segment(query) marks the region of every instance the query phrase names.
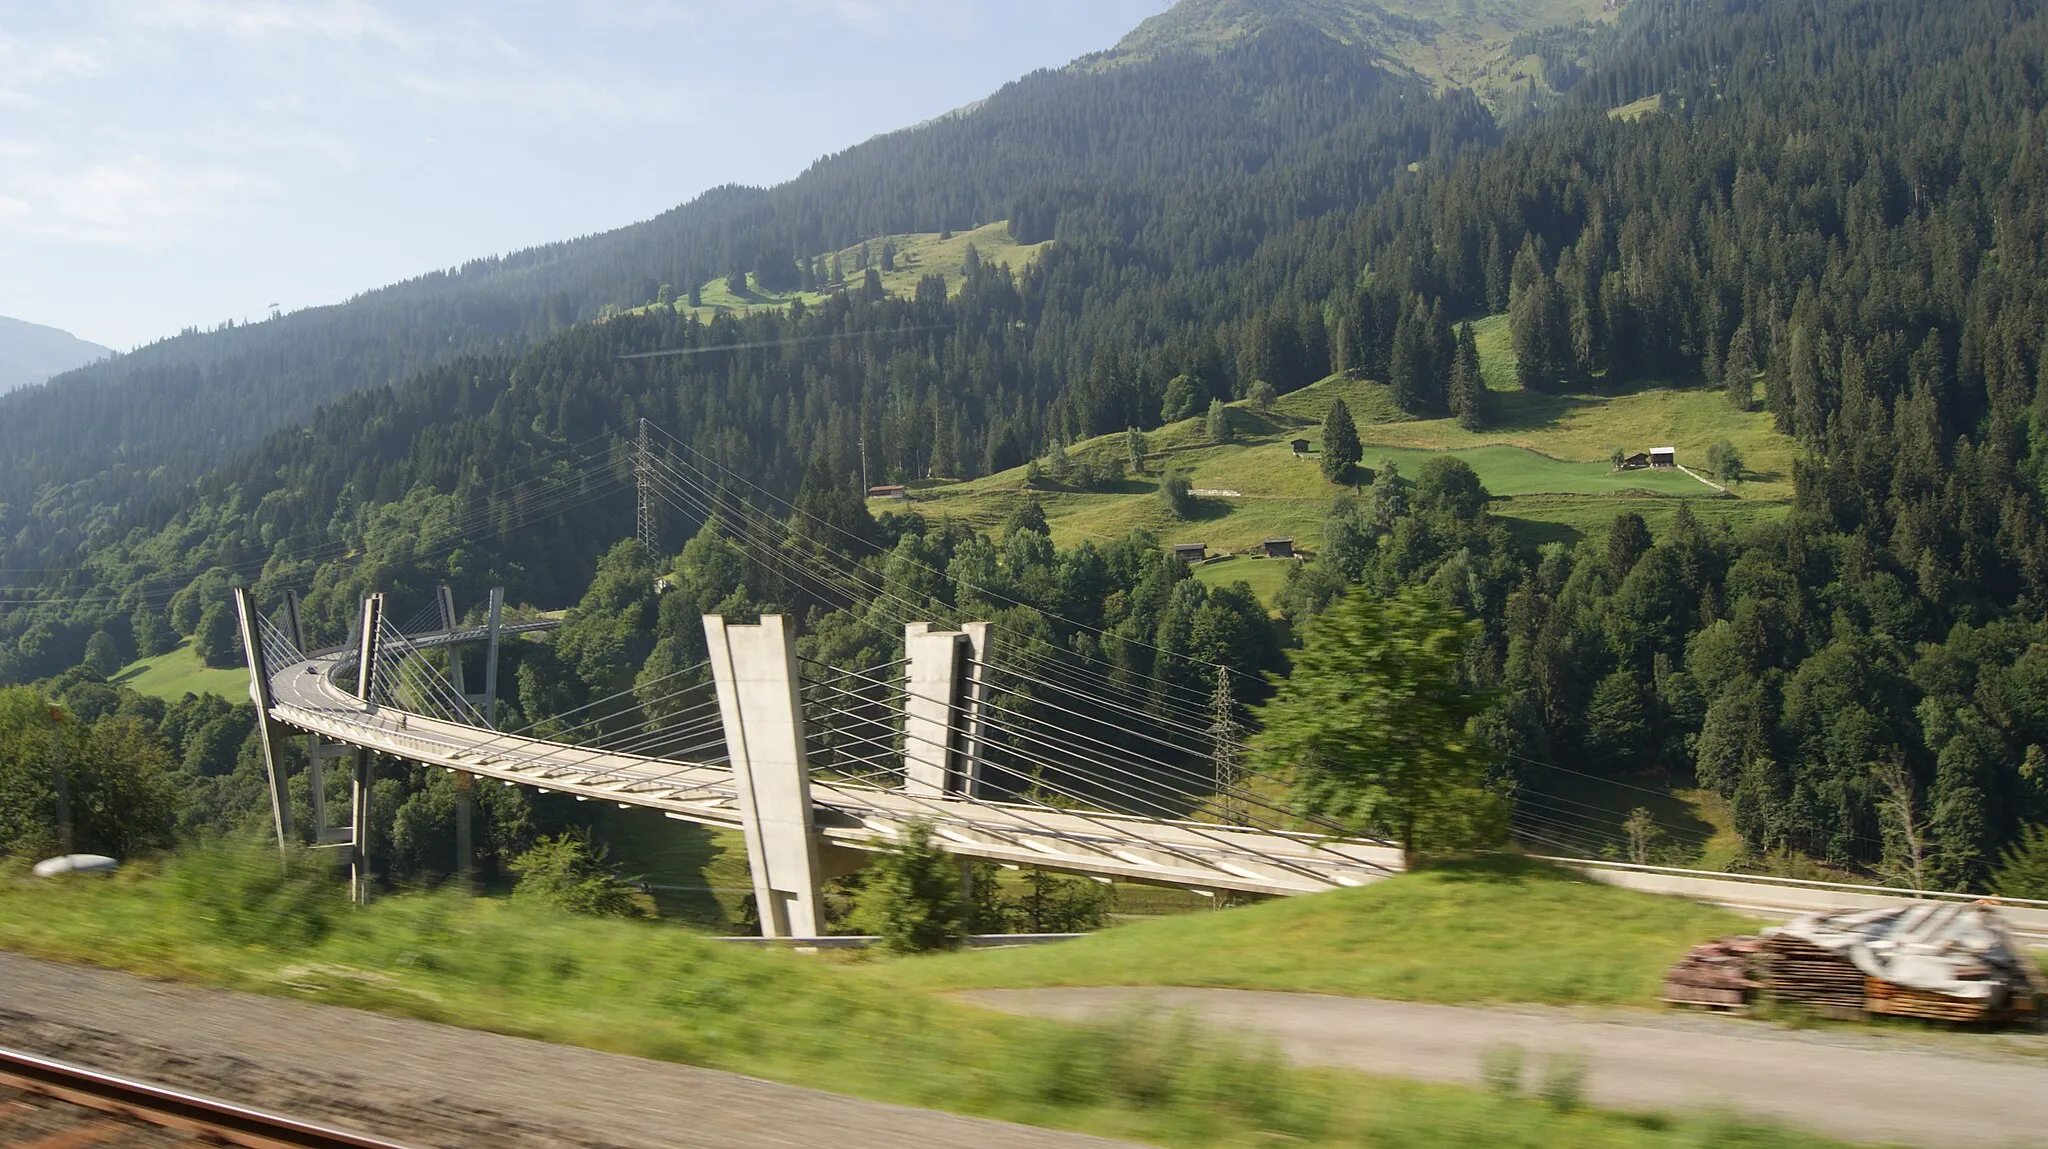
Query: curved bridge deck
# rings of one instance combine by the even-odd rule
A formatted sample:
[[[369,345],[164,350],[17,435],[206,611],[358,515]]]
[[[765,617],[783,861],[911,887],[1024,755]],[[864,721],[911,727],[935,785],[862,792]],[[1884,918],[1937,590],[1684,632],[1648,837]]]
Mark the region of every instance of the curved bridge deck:
[[[869,850],[894,839],[906,822],[926,821],[949,852],[997,862],[1148,882],[1266,894],[1291,894],[1365,884],[1400,870],[1399,851],[1382,845],[1276,832],[953,797],[925,797],[886,787],[813,779],[810,784],[818,833],[829,844]],[[335,684],[334,675],[353,664],[354,650],[318,653],[271,672],[272,719],[297,729],[395,757],[509,783],[662,811],[671,817],[708,825],[740,827],[741,816],[731,768],[623,754],[487,730],[365,702]],[[446,644],[477,636],[453,632],[414,640],[423,645]]]

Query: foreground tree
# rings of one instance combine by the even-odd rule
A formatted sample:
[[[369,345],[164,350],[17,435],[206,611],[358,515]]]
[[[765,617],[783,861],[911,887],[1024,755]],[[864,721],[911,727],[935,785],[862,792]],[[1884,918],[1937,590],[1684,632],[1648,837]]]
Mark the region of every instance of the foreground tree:
[[[1391,836],[1409,861],[1497,844],[1506,836],[1507,804],[1484,784],[1493,756],[1472,730],[1488,699],[1462,685],[1460,670],[1467,648],[1478,638],[1478,624],[1420,590],[1383,600],[1356,589],[1309,625],[1290,677],[1275,680],[1276,696],[1259,708],[1254,750],[1267,769],[1293,776],[1299,801],[1312,813],[1338,818],[1354,831]]]
[[[635,883],[617,874],[604,847],[592,843],[586,831],[574,830],[556,837],[541,837],[530,850],[511,861],[510,868],[517,878],[514,897],[544,904],[566,912],[590,916],[634,918],[648,916]]]
[[[2048,825],[2036,825],[2025,830],[2020,839],[2005,855],[1994,884],[1996,892],[2006,897],[2048,899]]]

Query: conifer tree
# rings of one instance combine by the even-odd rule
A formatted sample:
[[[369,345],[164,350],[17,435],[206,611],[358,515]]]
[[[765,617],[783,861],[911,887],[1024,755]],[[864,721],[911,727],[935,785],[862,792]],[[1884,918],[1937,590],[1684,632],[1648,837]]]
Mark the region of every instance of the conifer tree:
[[[1389,361],[1388,381],[1394,403],[1405,412],[1422,415],[1428,411],[1428,373],[1430,368],[1427,344],[1427,319],[1418,300],[1403,309],[1395,327]]]
[[[1472,326],[1466,322],[1458,331],[1450,377],[1450,407],[1460,426],[1469,431],[1479,431],[1487,425],[1489,397],[1485,384]]]
[[[1749,321],[1746,316],[1737,326],[1730,339],[1722,364],[1723,388],[1731,404],[1738,409],[1747,411],[1753,407],[1755,400],[1755,356],[1754,339]]]
[[[1340,397],[1333,404],[1323,424],[1320,462],[1324,474],[1333,481],[1347,483],[1351,481],[1354,469],[1362,456],[1362,447],[1355,424],[1346,405]]]

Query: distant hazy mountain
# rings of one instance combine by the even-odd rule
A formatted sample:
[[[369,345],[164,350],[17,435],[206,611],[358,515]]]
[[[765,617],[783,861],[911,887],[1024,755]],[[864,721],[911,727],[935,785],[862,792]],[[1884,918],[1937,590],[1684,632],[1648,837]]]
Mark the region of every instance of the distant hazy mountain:
[[[113,354],[110,349],[78,338],[63,330],[0,316],[0,392],[43,381],[55,375]]]

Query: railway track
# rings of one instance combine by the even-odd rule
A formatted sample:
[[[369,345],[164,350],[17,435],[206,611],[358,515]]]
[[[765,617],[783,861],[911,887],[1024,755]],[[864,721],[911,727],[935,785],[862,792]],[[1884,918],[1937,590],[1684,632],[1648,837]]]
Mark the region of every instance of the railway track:
[[[324,1126],[12,1050],[0,1049],[0,1145],[16,1149],[135,1149],[196,1145],[229,1145],[255,1149],[409,1149],[399,1143]]]

